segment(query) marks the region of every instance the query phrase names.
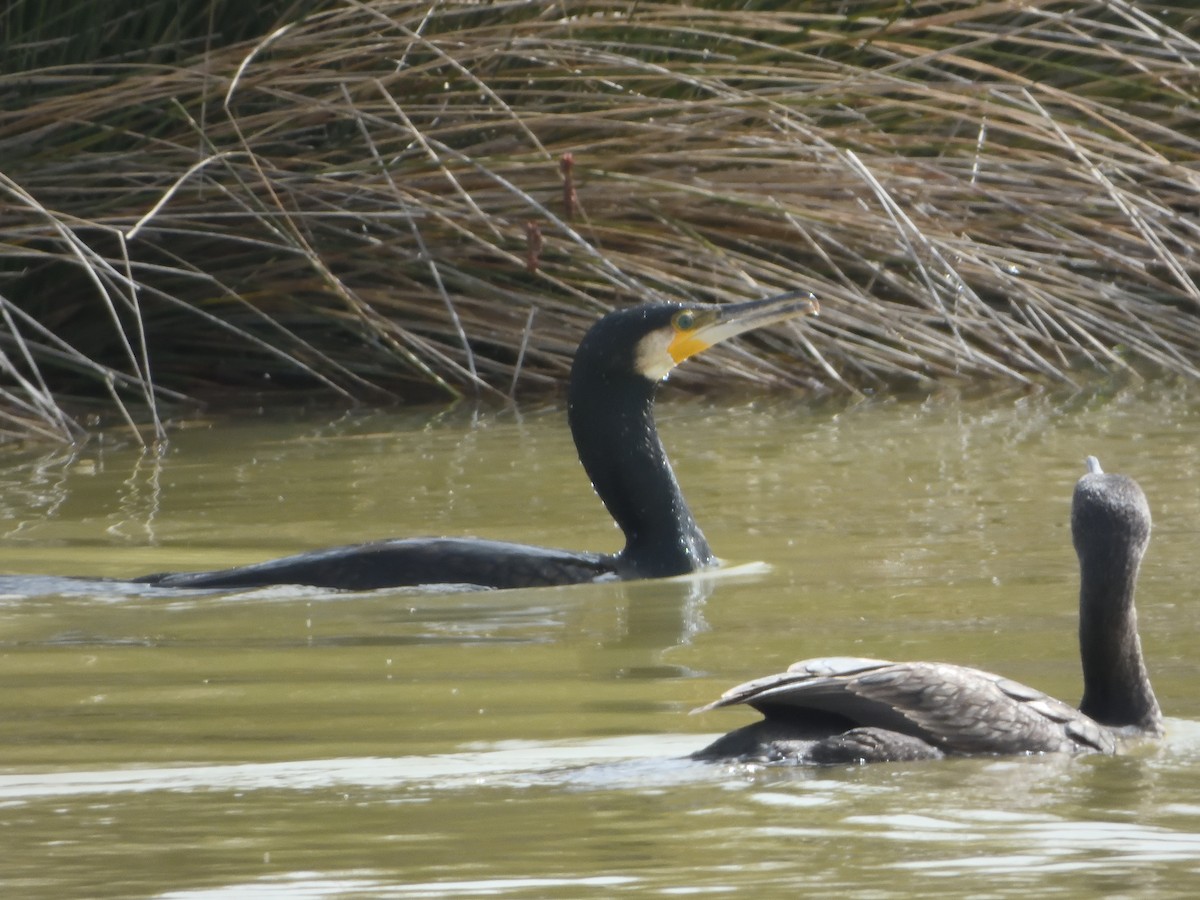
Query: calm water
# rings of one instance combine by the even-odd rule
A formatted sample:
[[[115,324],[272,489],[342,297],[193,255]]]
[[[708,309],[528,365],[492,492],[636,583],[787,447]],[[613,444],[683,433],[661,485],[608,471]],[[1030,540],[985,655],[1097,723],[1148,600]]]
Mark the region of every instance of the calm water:
[[[784,896],[1191,897],[1200,878],[1200,661],[1197,656],[1200,405],[1183,389],[1157,387],[1081,397],[1018,396],[817,406],[796,398],[709,402],[662,398],[659,420],[684,489],[713,546],[736,570],[719,578],[486,593],[398,591],[343,595],[304,589],[173,595],[46,578],[0,577],[0,894],[53,897],[591,897],[692,894]],[[304,549],[387,536],[465,533],[587,549],[616,549],[618,537],[577,466],[560,410],[490,413],[386,414],[322,421],[196,425],[180,432],[161,461],[116,444],[72,454],[7,450],[0,476],[0,573],[109,576],[247,562]],[[1069,495],[1088,453],[1143,484],[1157,523],[1139,594],[1143,640],[1171,733],[1163,744],[1128,757],[990,759],[811,770],[692,764],[679,758],[754,716],[741,710],[686,714],[733,684],[807,656],[837,653],[950,660],[994,669],[1073,701],[1079,692],[1074,561],[1068,527]]]

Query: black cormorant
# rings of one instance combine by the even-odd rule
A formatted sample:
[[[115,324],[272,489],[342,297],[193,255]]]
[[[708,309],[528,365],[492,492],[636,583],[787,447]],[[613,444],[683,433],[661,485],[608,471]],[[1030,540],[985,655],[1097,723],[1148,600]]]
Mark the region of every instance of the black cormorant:
[[[795,664],[786,672],[742,684],[696,712],[747,703],[766,718],[728,734],[692,756],[696,758],[813,763],[876,762],[984,754],[1116,752],[1123,739],[1162,735],[1162,716],[1145,668],[1136,623],[1134,596],[1137,573],[1150,536],[1151,515],[1143,491],[1132,478],[1103,473],[1095,457],[1088,457],[1088,471],[1075,486],[1071,519],[1072,535],[1080,567],[1079,639],[1085,691],[1078,709],[1024,685],[981,670],[944,663],[891,661],[843,657],[810,659]]]
[[[595,490],[625,535],[625,548],[614,554],[589,553],[470,538],[426,538],[386,540],[321,550],[255,564],[214,571],[167,573],[145,576],[135,581],[173,588],[241,588],[289,584],[356,590],[427,584],[466,584],[497,589],[577,583],[609,578],[626,579],[677,576],[715,565],[716,559],[683,498],[652,420],[655,388],[674,366],[711,346],[746,331],[818,311],[817,303],[808,292],[795,291],[770,298],[733,304],[651,304],[608,313],[588,330],[575,353],[569,384],[568,418],[579,456]]]

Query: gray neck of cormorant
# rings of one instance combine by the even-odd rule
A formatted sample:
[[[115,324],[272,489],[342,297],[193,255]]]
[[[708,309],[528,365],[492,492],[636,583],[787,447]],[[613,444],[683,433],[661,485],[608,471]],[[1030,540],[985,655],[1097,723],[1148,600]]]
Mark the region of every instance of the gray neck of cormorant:
[[[616,558],[619,572],[626,577],[663,577],[691,572],[714,564],[715,557],[686,504],[661,443],[652,415],[656,383],[634,372],[599,371],[577,364],[572,374],[568,410],[569,423],[581,461],[596,492],[624,534],[626,545]]]
[[[1084,687],[1080,710],[1096,721],[1114,727],[1130,727],[1155,735],[1162,732],[1162,714],[1149,679],[1138,634],[1134,594],[1141,561],[1149,539],[1149,514],[1139,488],[1131,481],[1116,475],[1086,476],[1077,489],[1077,500],[1072,522],[1081,573],[1079,635]],[[1110,519],[1090,514],[1078,501],[1079,492],[1091,489],[1085,483],[1094,476],[1111,480],[1105,490],[1124,491],[1129,484],[1134,492],[1123,505],[1125,521],[1115,527]]]

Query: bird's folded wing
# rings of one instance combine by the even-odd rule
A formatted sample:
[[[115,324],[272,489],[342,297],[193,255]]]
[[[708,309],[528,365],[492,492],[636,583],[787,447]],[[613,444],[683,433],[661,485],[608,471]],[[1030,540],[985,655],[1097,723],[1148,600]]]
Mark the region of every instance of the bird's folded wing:
[[[809,659],[793,665],[787,672],[754,680],[733,689],[705,709],[746,703],[769,716],[799,716],[806,710],[837,714],[858,725],[883,728],[920,738],[949,753],[1000,753],[1098,750],[1111,753],[1115,742],[1112,734],[1070,706],[1025,685],[980,670],[943,663],[899,663],[852,657]]]

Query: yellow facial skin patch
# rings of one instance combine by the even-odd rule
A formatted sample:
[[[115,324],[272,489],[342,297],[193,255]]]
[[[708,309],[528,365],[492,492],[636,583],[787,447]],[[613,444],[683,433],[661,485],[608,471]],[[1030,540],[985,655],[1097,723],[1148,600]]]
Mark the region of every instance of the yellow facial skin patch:
[[[636,353],[636,369],[647,378],[657,381],[665,377],[675,366],[715,345],[747,331],[799,316],[819,313],[819,305],[809,292],[797,291],[762,300],[734,304],[685,307],[675,314],[669,327],[656,330],[647,335],[639,342]]]

